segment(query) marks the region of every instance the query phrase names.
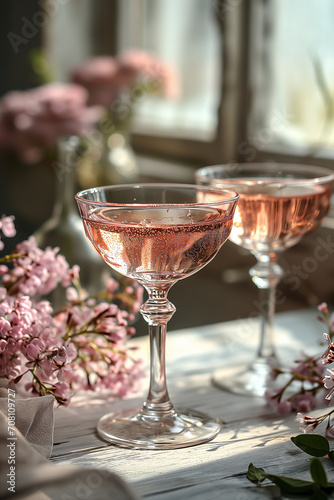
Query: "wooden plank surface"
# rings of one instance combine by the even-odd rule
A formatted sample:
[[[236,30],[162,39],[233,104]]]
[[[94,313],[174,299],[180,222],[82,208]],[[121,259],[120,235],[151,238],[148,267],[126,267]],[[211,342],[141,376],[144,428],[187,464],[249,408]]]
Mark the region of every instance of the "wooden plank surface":
[[[240,500],[256,498],[279,498],[277,488],[259,489],[246,480],[246,472],[250,462],[272,473],[308,478],[308,460],[305,454],[297,449],[290,441],[290,437],[300,432],[294,415],[282,418],[274,414],[261,398],[244,397],[220,390],[212,386],[210,377],[213,370],[235,360],[251,359],[257,344],[257,321],[248,319],[175,332],[168,336],[167,347],[167,376],[170,395],[174,404],[196,409],[220,418],[226,422],[218,436],[212,442],[188,448],[173,450],[137,450],[125,449],[105,443],[95,434],[96,423],[99,417],[106,413],[141,406],[147,392],[148,380],[143,380],[141,392],[119,400],[102,394],[85,394],[76,396],[69,407],[57,409],[52,462],[63,464],[71,464],[110,470],[119,474],[144,498],[164,500],[211,500],[221,498]],[[288,361],[299,355],[301,349],[311,352],[318,352],[323,328],[316,319],[316,311],[303,311],[298,313],[286,313],[278,316],[276,329],[277,349],[281,359]],[[133,341],[140,345],[140,353],[148,366],[148,339],[141,338]]]

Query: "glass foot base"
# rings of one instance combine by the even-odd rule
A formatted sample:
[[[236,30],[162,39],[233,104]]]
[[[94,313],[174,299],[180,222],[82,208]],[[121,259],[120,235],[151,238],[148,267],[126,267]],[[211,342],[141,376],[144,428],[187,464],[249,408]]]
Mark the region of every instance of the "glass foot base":
[[[241,363],[233,365],[226,366],[226,368],[220,369],[215,372],[212,377],[212,382],[215,387],[237,394],[247,396],[256,396],[263,397],[267,389],[272,387],[273,382],[270,378],[272,367],[265,362],[255,362],[249,365],[245,365]]]
[[[219,421],[199,412],[192,410],[183,409],[183,410],[173,412],[167,416],[148,416],[140,411],[129,411],[107,414],[100,419],[97,426],[97,430],[100,437],[107,441],[122,447],[142,449],[174,449],[192,446],[210,441],[219,433],[221,426]]]

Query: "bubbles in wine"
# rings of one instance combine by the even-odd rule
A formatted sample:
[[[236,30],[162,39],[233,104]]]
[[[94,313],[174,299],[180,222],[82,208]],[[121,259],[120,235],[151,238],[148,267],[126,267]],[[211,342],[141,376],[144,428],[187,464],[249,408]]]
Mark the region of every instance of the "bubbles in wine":
[[[171,206],[167,207],[152,206],[124,208],[117,206],[93,210],[88,218],[84,219],[86,234],[102,257],[109,265],[123,274],[130,276],[140,281],[174,281],[185,277],[197,271],[212,259],[230,234],[232,223],[231,215],[226,216],[224,211],[216,208]]]

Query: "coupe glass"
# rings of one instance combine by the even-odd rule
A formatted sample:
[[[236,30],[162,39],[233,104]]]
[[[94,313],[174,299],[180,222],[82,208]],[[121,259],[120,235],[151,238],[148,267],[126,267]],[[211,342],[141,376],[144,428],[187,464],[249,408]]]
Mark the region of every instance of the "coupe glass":
[[[148,300],[141,306],[141,313],[148,324],[150,340],[150,384],[147,399],[140,410],[105,415],[98,422],[98,433],[106,440],[124,447],[154,449],[179,448],[194,445],[208,441],[215,437],[220,430],[219,421],[193,410],[177,410],[170,401],[167,389],[165,371],[165,348],[166,324],[175,312],[175,307],[167,298],[168,291],[175,282],[196,272],[208,263],[217,253],[230,234],[238,195],[232,191],[215,190],[195,185],[169,184],[139,184],[101,187],[81,191],[76,197],[87,237],[105,262],[120,273],[136,280],[144,286],[148,294]]]
[[[215,386],[237,393],[262,396],[269,385],[271,368],[279,366],[273,343],[273,323],[276,288],[283,274],[283,270],[277,262],[279,254],[286,249],[296,244],[306,233],[320,225],[330,206],[332,186],[334,176],[332,171],[320,167],[286,164],[236,164],[209,166],[196,171],[195,176],[197,184],[216,188],[235,189],[240,195],[230,238],[233,242],[249,250],[257,259],[256,265],[250,269],[249,273],[260,292],[259,307],[256,312],[261,312],[261,328],[259,345],[255,359],[249,364],[237,364],[223,368],[214,373],[213,382]]]

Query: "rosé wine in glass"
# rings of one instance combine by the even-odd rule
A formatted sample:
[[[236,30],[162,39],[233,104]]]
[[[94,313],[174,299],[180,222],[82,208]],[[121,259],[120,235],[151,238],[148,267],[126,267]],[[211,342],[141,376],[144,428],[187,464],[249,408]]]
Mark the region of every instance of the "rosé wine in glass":
[[[278,366],[278,361],[274,350],[272,325],[274,316],[276,287],[284,272],[277,262],[279,253],[299,242],[303,235],[319,226],[329,210],[334,176],[334,172],[325,168],[301,165],[259,163],[259,164],[234,164],[218,165],[199,169],[195,174],[197,184],[216,188],[237,190],[239,198],[230,238],[235,243],[249,250],[257,258],[257,263],[249,272],[253,281],[260,290],[261,296],[260,302],[262,316],[260,342],[255,360],[251,364],[229,366],[216,372],[213,376],[213,383],[218,387],[242,394],[263,396],[270,382],[268,376],[273,366]]]
[[[210,261],[230,234],[232,226],[232,218],[226,218],[223,210],[212,208],[169,208],[132,210],[102,208],[90,214],[89,219],[83,218],[86,234],[103,259],[112,267],[127,276],[140,281],[174,281],[193,274]]]
[[[291,186],[267,187],[262,183],[257,189],[251,188],[248,193],[243,187],[240,197],[230,238],[233,242],[250,250],[267,251],[282,251],[296,244],[305,233],[319,225],[329,209],[331,190],[327,185],[301,186]]]
[[[175,282],[196,272],[208,263],[217,253],[230,234],[238,196],[233,190],[215,190],[194,185],[168,184],[138,184],[136,185],[110,186],[89,189],[78,193],[76,197],[87,237],[104,261],[115,270],[140,282],[148,293],[148,299],[139,310],[148,323],[151,353],[150,364],[150,384],[147,398],[141,409],[106,415],[99,420],[97,428],[101,437],[110,442],[126,447],[153,449],[174,449],[199,444],[213,439],[221,429],[219,421],[197,411],[185,409],[179,410],[174,407],[168,395],[165,372],[165,348],[166,326],[176,309],[167,298],[168,290]]]

